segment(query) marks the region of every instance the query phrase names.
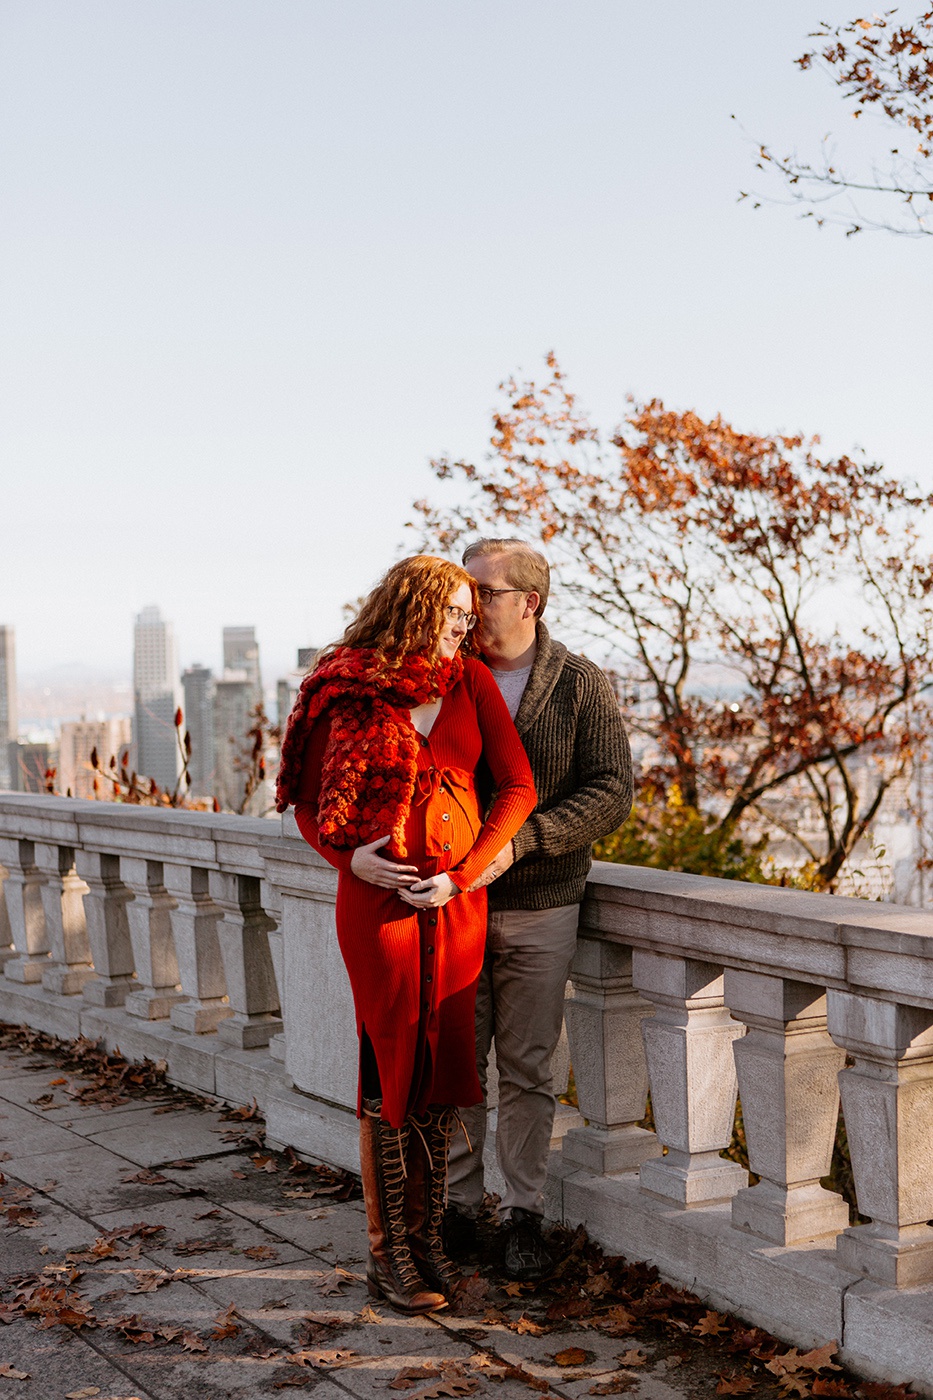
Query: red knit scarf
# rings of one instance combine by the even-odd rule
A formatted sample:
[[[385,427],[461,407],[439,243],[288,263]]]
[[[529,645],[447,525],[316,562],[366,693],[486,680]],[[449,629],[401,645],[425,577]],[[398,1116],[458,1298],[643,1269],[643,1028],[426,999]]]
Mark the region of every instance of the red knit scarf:
[[[395,854],[405,856],[404,833],[416,779],[418,740],[406,711],[443,696],[462,678],[463,658],[434,659],[416,652],[395,660],[371,649],[339,647],[303,681],[286,726],[276,790],[276,809],[282,813],[295,798],[306,744],[314,720],[327,708],[331,713],[331,729],[323,760],[318,816],[320,842],[339,849],[354,848],[390,833]]]

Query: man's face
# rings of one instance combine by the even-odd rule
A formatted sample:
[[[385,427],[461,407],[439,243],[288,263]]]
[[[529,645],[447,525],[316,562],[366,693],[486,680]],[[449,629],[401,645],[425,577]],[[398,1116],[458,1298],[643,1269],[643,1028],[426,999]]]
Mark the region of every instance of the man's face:
[[[508,559],[501,554],[472,558],[465,567],[477,581],[481,589],[504,590],[482,600],[482,622],[477,630],[477,640],[482,650],[507,652],[523,641],[527,643],[527,633],[534,628],[533,609],[529,612],[527,592],[515,589],[508,576]]]

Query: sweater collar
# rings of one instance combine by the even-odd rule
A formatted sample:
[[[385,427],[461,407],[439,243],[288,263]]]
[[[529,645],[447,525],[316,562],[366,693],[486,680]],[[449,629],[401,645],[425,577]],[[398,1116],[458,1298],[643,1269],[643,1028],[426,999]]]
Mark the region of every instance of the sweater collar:
[[[521,734],[528,730],[535,721],[550,697],[562,671],[568,650],[563,644],[551,638],[547,627],[540,619],[537,624],[537,650],[531,672],[515,720],[516,729]]]

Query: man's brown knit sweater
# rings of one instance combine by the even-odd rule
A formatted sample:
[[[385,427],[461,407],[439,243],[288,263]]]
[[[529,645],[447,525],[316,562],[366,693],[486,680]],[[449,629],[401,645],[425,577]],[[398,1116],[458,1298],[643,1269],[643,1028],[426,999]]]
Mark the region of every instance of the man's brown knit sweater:
[[[549,909],[579,902],[583,897],[593,841],[619,827],[630,814],[633,792],[631,751],[616,699],[604,673],[594,664],[551,638],[544,624],[539,621],[535,661],[515,721],[531,765],[537,792],[537,806],[514,838],[516,863],[489,887],[489,909]]]

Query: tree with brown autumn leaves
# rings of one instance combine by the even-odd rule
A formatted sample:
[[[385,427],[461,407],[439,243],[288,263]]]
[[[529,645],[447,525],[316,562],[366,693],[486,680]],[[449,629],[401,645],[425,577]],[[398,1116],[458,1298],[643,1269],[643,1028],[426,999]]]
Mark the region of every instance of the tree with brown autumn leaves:
[[[896,8],[836,26],[823,23],[810,36],[815,45],[795,61],[802,70],[823,71],[839,88],[855,119],[874,114],[880,118],[879,133],[883,156],[867,156],[853,167],[832,148],[830,136],[824,139],[821,157],[814,163],[792,154],[781,157],[768,145],[760,148],[758,169],[777,171],[791,195],[817,223],[843,224],[850,235],[870,228],[923,237],[933,232],[933,9],[909,18]]]
[[[722,420],[630,400],[622,427],[606,434],[582,411],[553,354],[542,382],[504,382],[487,460],[481,465],[445,457],[431,463],[439,481],[456,483],[452,504],[416,503],[422,545],[453,554],[477,534],[516,535],[544,549],[556,567],[555,599],[563,631],[588,641],[614,675],[643,759],[639,777],[641,838],[668,813],[707,854],[708,868],[732,851],[730,873],[751,879],[747,848],[736,846],[737,831],[753,842],[768,834],[792,841],[816,888],[831,889],[893,790],[905,791],[929,733],[928,693],[933,642],[933,563],[919,536],[933,500],[860,458],[819,456],[817,439],[743,433]]]

